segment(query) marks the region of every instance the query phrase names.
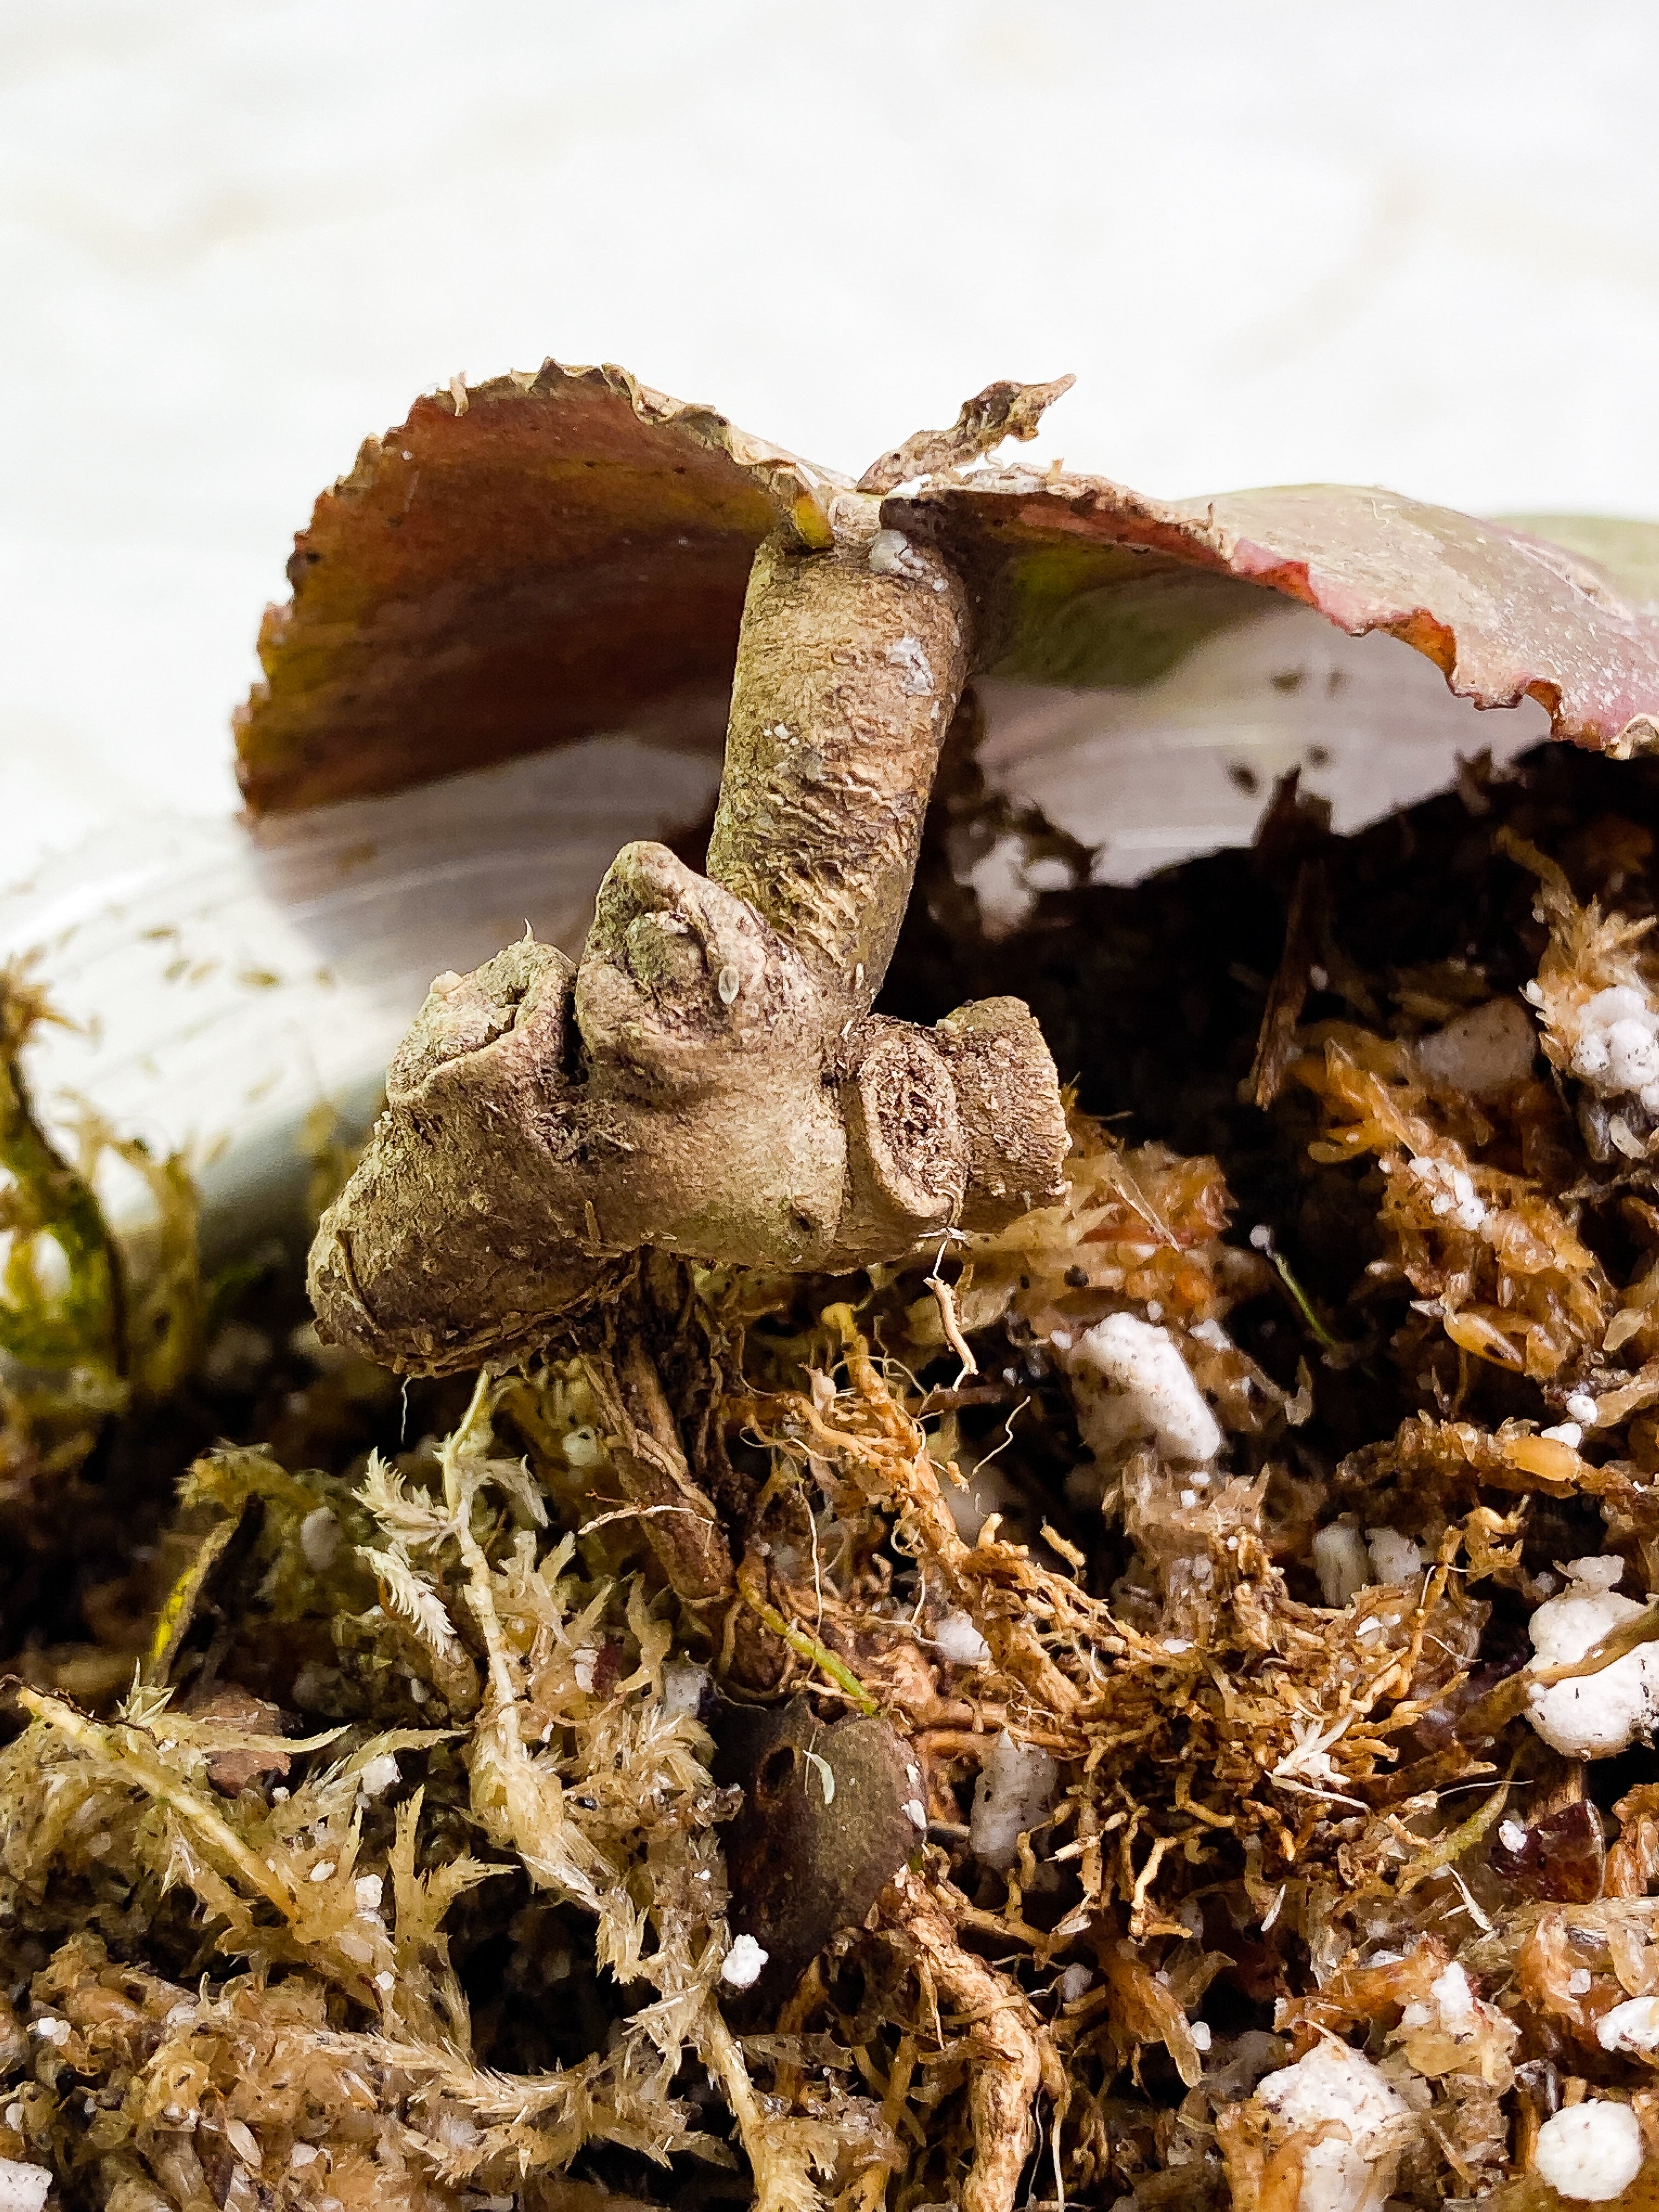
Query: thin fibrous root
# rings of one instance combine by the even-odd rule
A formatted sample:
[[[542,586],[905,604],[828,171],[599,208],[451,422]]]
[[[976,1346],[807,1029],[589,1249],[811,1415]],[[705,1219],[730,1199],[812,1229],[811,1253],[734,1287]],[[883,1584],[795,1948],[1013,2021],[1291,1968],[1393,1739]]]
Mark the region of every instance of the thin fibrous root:
[[[880,1902],[883,1929],[924,1969],[937,1994],[954,2008],[966,2031],[969,2052],[969,2100],[975,2156],[962,2189],[962,2212],[1012,2212],[1022,2173],[1036,2141],[1036,2102],[1042,2088],[1061,2094],[1061,2069],[1045,2032],[1018,1984],[961,1947],[943,1901],[920,1876],[906,1868],[891,1882]]]

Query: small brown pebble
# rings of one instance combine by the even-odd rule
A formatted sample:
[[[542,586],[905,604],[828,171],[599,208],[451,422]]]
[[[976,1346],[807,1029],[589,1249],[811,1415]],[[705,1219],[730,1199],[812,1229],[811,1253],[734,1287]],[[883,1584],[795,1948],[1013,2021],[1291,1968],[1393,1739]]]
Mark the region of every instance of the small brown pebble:
[[[192,1716],[196,1720],[217,1723],[251,1736],[270,1736],[283,1733],[280,1709],[233,1684],[218,1689]],[[213,1753],[207,1763],[207,1777],[216,1790],[233,1799],[254,1783],[267,1778],[279,1781],[287,1776],[292,1762],[288,1753],[252,1747],[246,1749],[228,1749]]]

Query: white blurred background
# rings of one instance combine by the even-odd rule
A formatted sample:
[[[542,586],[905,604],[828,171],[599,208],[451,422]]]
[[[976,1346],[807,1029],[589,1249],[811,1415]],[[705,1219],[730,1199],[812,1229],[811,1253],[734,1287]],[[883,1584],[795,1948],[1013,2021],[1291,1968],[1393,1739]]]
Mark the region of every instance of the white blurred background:
[[[1652,126],[1659,13],[1644,2],[1176,0],[4,0],[0,8],[0,431],[6,649],[0,656],[0,878],[142,811],[221,817],[234,805],[226,718],[252,674],[252,637],[313,495],[422,387],[540,361],[611,359],[813,457],[854,469],[996,375],[1079,377],[1044,449],[1160,494],[1315,477],[1383,482],[1458,506],[1659,514],[1659,152]]]

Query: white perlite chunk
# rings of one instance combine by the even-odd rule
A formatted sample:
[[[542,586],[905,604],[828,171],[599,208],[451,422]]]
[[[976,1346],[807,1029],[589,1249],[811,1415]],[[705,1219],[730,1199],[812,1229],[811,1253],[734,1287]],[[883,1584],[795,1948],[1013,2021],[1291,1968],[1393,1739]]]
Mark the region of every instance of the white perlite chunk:
[[[769,1954],[750,1936],[743,1933],[734,1940],[721,1968],[720,1978],[724,1984],[734,1989],[745,1990],[754,1985],[769,1960]]]
[[[1639,2173],[1644,2160],[1641,2125],[1629,2106],[1594,2099],[1556,2112],[1540,2127],[1534,2151],[1534,2171],[1563,2197],[1573,2201],[1604,2203],[1617,2199]]]
[[[875,574],[918,575],[927,574],[926,560],[911,552],[906,535],[900,531],[883,528],[878,531],[872,539],[866,558],[868,568]]]
[[[1338,1522],[1316,1531],[1312,1540],[1313,1562],[1326,1606],[1338,1610],[1346,1607],[1358,1590],[1369,1585],[1372,1578],[1370,1557],[1364,1540],[1357,1528]]]
[[[397,1785],[401,1778],[396,1754],[384,1752],[366,1762],[358,1775],[358,1789],[362,1796],[371,1800],[378,1798]]]
[[[1219,1451],[1223,1440],[1220,1427],[1169,1332],[1127,1313],[1113,1314],[1083,1334],[1066,1358],[1081,1434],[1098,1460],[1109,1461],[1123,1443],[1150,1437],[1168,1460],[1195,1465],[1209,1462]]]
[[[664,1666],[662,1673],[661,1710],[668,1717],[698,1717],[711,1679],[707,1669],[690,1662],[672,1662]]]
[[[1659,1997],[1649,1996],[1632,1998],[1616,2005],[1596,2021],[1596,2038],[1605,2050],[1626,2053],[1650,2053],[1659,2048]]]
[[[1298,2062],[1267,2076],[1255,2090],[1256,2100],[1270,2117],[1279,2138],[1332,2123],[1340,2124],[1347,2139],[1334,2135],[1310,2148],[1304,2158],[1297,2212],[1380,2212],[1394,2185],[1407,2106],[1379,2070],[1365,2056],[1337,2041],[1323,2042]]]
[[[969,1821],[969,1844],[981,1861],[995,1870],[1006,1870],[1018,1856],[1019,1837],[1038,1826],[1048,1816],[1058,1786],[1059,1770],[1054,1759],[1039,1748],[1017,1744],[1006,1730],[998,1735],[985,1757],[975,1787]]]
[[[984,1666],[991,1656],[988,1645],[967,1612],[959,1610],[948,1613],[939,1620],[933,1641],[935,1650],[950,1663],[969,1667]]]
[[[1392,1586],[1410,1587],[1423,1567],[1423,1556],[1419,1546],[1399,1532],[1389,1528],[1373,1528],[1366,1532],[1368,1548],[1375,1582]]]
[[[1530,1691],[1526,1717],[1544,1741],[1565,1757],[1595,1759],[1614,1755],[1659,1726],[1659,1644],[1640,1647],[1593,1674]],[[1645,1609],[1635,1601],[1619,1595],[1613,1587],[1624,1571],[1618,1558],[1588,1557],[1567,1563],[1568,1589],[1534,1610],[1528,1626],[1537,1667],[1573,1662],[1583,1657],[1608,1632]]]
[[[579,1472],[586,1472],[603,1465],[607,1456],[606,1449],[592,1428],[585,1426],[571,1430],[563,1439],[562,1452],[568,1466]]]
[[[1618,985],[1599,992],[1577,1011],[1570,1066],[1572,1073],[1604,1097],[1635,1093],[1649,1112],[1659,1112],[1659,1015],[1643,991],[1632,985]]]
[[[1000,838],[973,863],[964,878],[974,892],[982,930],[994,943],[1012,933],[1023,924],[1037,905],[1037,894],[1024,880],[1027,856],[1024,839],[1017,836]]]
[[[1480,1098],[1497,1098],[1530,1074],[1538,1043],[1533,1020],[1518,998],[1502,998],[1456,1017],[1438,1030],[1419,1040],[1414,1048],[1419,1064],[1430,1079]]]
[[[0,2212],[40,2212],[52,2187],[52,2175],[48,2168],[0,2157]]]
[[[335,1565],[340,1555],[342,1541],[340,1526],[331,1509],[325,1505],[318,1507],[301,1520],[299,1532],[301,1549],[307,1564],[318,1573],[326,1572]]]
[[[1430,1985],[1429,1996],[1437,2008],[1442,2024],[1449,2033],[1455,2033],[1474,2019],[1476,2011],[1474,1996],[1464,1967],[1453,1960]]]
[[[1488,1216],[1486,1208],[1476,1193],[1468,1170],[1426,1154],[1412,1157],[1407,1163],[1407,1172],[1427,1194],[1431,1214],[1470,1233],[1480,1231]]]

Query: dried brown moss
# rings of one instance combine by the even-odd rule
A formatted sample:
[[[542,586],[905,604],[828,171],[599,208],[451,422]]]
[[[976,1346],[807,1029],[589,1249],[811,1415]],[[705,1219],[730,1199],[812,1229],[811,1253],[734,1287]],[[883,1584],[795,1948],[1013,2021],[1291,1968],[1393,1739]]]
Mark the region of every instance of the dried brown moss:
[[[1347,2123],[1297,2128],[1255,2088],[1332,2038],[1367,2056],[1400,2106],[1386,2149],[1399,2202],[1546,2203],[1529,2170],[1540,2129],[1565,2100],[1610,2097],[1655,2130],[1650,2059],[1602,2022],[1659,1989],[1659,1767],[1642,1741],[1607,1759],[1563,1757],[1528,1722],[1529,1686],[1640,1660],[1648,1613],[1568,1668],[1525,1674],[1528,1626],[1571,1560],[1616,1554],[1635,1598],[1656,1587],[1659,1209],[1640,1112],[1573,1071],[1597,992],[1645,991],[1659,777],[1553,755],[1428,805],[1343,846],[1281,804],[1258,852],[1133,892],[1050,894],[1013,953],[957,934],[949,985],[981,989],[1013,957],[1085,1036],[1062,1201],[901,1266],[831,1279],[657,1261],[534,1363],[420,1389],[407,1442],[397,1391],[358,1363],[268,1328],[265,1369],[236,1402],[244,1443],[195,1456],[158,1553],[173,1589],[123,1642],[35,1651],[0,1769],[0,1954],[15,2022],[0,2014],[0,2156],[51,2169],[68,2206],[599,2206],[611,2200],[1000,2211],[1019,2200],[1295,2207],[1313,2158]],[[1127,1321],[1173,1349],[1219,1441],[1199,1463],[1158,1395],[1088,1351]],[[1188,919],[1159,957],[1188,966],[1185,1042],[1164,1058],[1158,974],[1137,964],[1176,898]],[[1505,1014],[1497,1079],[1458,1022],[1536,1003],[1538,1052]],[[86,1468],[130,1433],[133,1407],[83,1415]],[[925,915],[899,958],[899,989],[931,990]],[[1194,951],[1219,898],[1234,918],[1227,951]],[[1278,1079],[1260,1107],[1262,1034],[1273,1024]],[[1307,965],[1296,1019],[1273,969]],[[1387,878],[1400,928],[1364,900]],[[167,1401],[186,1407],[211,1349]]]

